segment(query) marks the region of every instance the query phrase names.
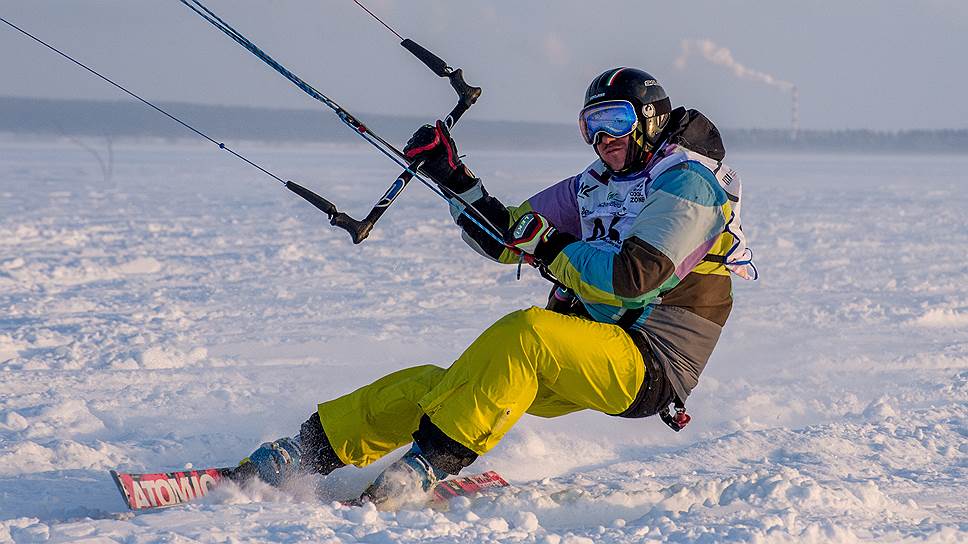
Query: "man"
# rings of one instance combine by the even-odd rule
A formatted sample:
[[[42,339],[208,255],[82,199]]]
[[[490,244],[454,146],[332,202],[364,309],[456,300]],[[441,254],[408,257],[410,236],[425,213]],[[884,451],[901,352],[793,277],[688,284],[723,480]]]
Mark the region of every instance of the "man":
[[[467,243],[484,256],[506,264],[526,260],[557,280],[546,309],[532,308],[511,313],[493,324],[447,369],[429,365],[400,370],[345,396],[320,404],[296,437],[264,444],[241,465],[274,485],[304,470],[326,474],[343,465],[365,466],[411,441],[411,450],[387,468],[365,492],[362,498],[389,507],[409,490],[429,490],[439,479],[458,472],[495,446],[524,413],[550,418],[589,408],[614,416],[637,418],[659,414],[676,431],[690,420],[683,407],[717,341],[732,306],[730,269],[747,277],[752,270],[738,220],[738,177],[721,163],[725,153],[718,129],[697,110],[673,109],[665,91],[651,75],[638,69],[618,68],[604,72],[589,84],[579,122],[582,136],[600,157],[580,174],[551,186],[516,207],[504,207],[461,162],[454,143],[441,121],[417,130],[404,152],[452,196],[452,211]],[[505,230],[502,244],[480,227],[486,221]]]

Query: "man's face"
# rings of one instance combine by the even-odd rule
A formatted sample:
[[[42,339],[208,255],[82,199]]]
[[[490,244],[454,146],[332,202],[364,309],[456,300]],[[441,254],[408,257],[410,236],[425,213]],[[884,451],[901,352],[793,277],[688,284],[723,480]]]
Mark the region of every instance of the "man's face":
[[[615,138],[606,134],[600,134],[598,142],[594,145],[598,154],[611,170],[616,171],[621,170],[625,163],[629,147],[629,139],[632,135],[627,135],[620,138]]]

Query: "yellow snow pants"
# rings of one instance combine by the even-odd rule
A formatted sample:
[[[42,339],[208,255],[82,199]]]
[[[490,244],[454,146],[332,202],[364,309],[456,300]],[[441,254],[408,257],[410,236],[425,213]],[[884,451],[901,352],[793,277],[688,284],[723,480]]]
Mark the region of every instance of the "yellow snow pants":
[[[325,432],[340,459],[347,464],[366,466],[399,447],[410,443],[424,413],[449,437],[480,455],[492,449],[524,413],[545,417],[554,417],[584,409],[591,409],[610,414],[620,413],[630,406],[645,378],[645,367],[641,354],[625,331],[616,325],[605,324],[533,307],[506,315],[482,333],[448,369],[430,365],[413,367],[392,373],[347,395],[318,405],[318,413]]]

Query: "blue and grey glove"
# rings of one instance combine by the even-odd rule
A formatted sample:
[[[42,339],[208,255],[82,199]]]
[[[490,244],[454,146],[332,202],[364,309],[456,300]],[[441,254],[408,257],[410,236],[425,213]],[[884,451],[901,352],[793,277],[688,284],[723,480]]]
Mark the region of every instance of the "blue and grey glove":
[[[531,264],[539,263],[545,265],[550,265],[562,250],[569,244],[578,240],[573,235],[557,230],[546,217],[536,212],[527,212],[514,223],[507,234],[505,241],[512,250],[523,256],[525,261]]]
[[[299,472],[301,456],[301,447],[298,439],[285,437],[272,442],[264,443],[247,458],[256,470],[260,479],[273,486],[278,486]]]

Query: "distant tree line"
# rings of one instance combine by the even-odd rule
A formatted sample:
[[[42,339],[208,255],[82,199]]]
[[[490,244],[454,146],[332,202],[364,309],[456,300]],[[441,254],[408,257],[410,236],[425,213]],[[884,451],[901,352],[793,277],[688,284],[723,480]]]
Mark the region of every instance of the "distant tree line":
[[[68,137],[95,136],[115,139],[134,138],[180,139],[194,137],[186,129],[139,103],[132,101],[83,101],[0,97],[0,133],[43,135]],[[879,131],[865,130],[804,130],[795,135],[788,130],[772,129],[722,129],[728,150],[754,151],[897,152],[968,153],[968,129]],[[245,140],[280,142],[345,142],[353,140],[347,129],[328,109],[309,110],[274,109],[177,103],[162,103],[162,107],[219,140],[227,142]],[[460,141],[480,148],[581,150],[584,146],[575,127],[569,124],[476,120],[471,115],[458,127]],[[415,128],[430,119],[358,113],[359,117],[388,140],[402,145]]]
[[[846,130],[811,130],[801,131],[795,135],[789,130],[761,129],[726,129],[722,131],[728,147],[769,151],[777,150],[846,151],[944,153],[968,153],[968,129],[909,130],[889,131],[879,131],[858,129]]]

